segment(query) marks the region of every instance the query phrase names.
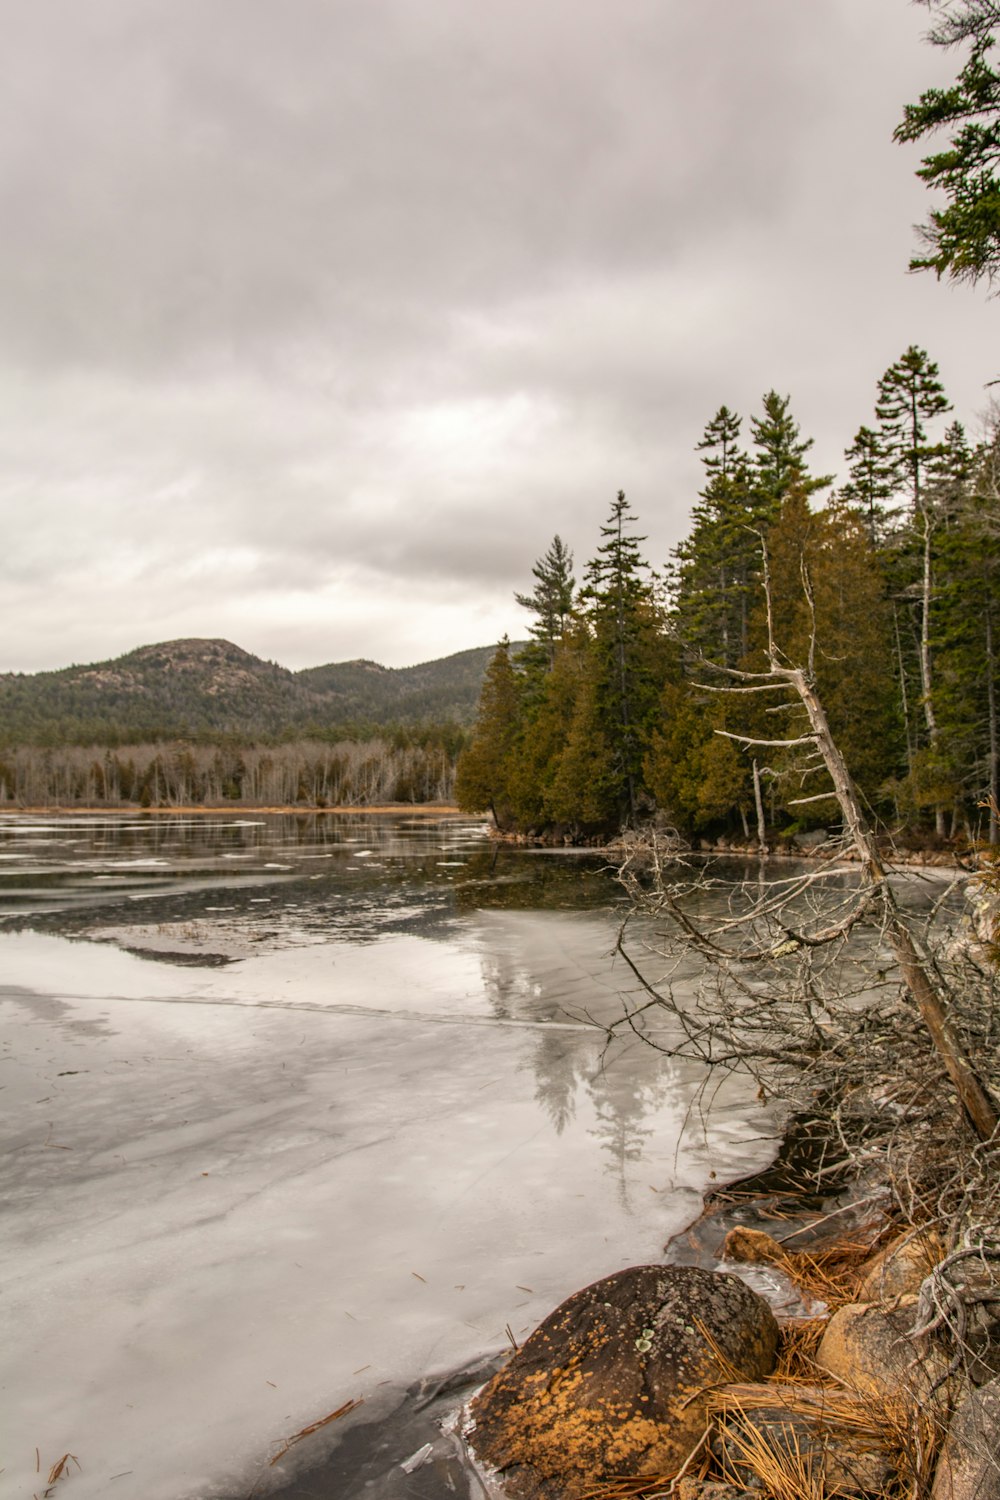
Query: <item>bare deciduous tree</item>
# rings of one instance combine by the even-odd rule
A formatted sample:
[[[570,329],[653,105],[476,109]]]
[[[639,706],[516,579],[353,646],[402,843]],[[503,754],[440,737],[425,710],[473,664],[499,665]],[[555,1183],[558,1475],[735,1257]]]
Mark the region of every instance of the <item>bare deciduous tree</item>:
[[[992,1141],[998,1132],[998,1111],[950,1014],[955,998],[915,919],[900,904],[849,771],[835,741],[815,685],[816,633],[813,623],[805,665],[791,663],[775,641],[767,553],[762,540],[768,633],[767,669],[757,672],[713,666],[726,683],[705,685],[714,691],[743,694],[780,692],[798,706],[804,720],[801,733],[773,741],[717,730],[749,750],[800,751],[803,774],[825,768],[833,788],[799,801],[835,800],[844,823],[841,838],[826,859],[807,873],[731,889],[717,915],[707,920],[693,911],[690,882],[672,882],[655,843],[641,851],[633,847],[620,872],[638,910],[667,921],[684,950],[704,960],[709,992],[695,1008],[676,1000],[669,975],[651,984],[630,956],[622,928],[618,948],[642,984],[646,1001],[628,1012],[626,1023],[641,1031],[649,1007],[666,1003],[682,1030],[678,1049],[713,1062],[760,1062],[815,1071],[819,1057],[828,1064],[853,1043],[873,1047],[882,1028],[905,1040],[905,1019],[877,1007],[864,1011],[883,988],[902,985],[932,1045],[934,1059],[950,1080],[964,1116],[980,1141]],[[856,938],[864,928],[871,939],[866,963],[859,965]],[[809,576],[803,565],[802,585],[811,617],[813,605]]]

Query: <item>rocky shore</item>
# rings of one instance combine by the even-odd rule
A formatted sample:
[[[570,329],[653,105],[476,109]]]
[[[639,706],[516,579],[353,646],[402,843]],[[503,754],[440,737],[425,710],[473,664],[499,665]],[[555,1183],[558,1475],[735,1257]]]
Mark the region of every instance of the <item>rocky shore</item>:
[[[821,1500],[851,1496],[862,1500],[998,1500],[1000,1485],[1000,1263],[988,1250],[951,1252],[937,1226],[901,1226],[884,1184],[853,1182],[839,1194],[820,1199],[806,1190],[792,1158],[802,1145],[793,1135],[771,1173],[709,1198],[697,1223],[665,1248],[665,1263],[631,1268],[586,1287],[557,1308],[470,1403],[466,1438],[490,1486],[514,1500]],[[959,1340],[948,1308],[962,1308]]]
[[[603,838],[599,835],[563,830],[512,832],[499,830],[491,824],[488,835],[497,843],[524,848],[599,850],[618,856],[630,852],[631,840],[619,834]],[[822,829],[787,834],[773,839],[764,852],[768,859],[823,859],[835,855],[838,861],[857,862],[860,856],[855,849],[843,847],[835,836]],[[911,848],[886,842],[883,852],[886,860],[894,866],[918,867],[964,868],[969,866],[968,847],[960,841],[933,848],[919,844]],[[713,858],[760,859],[761,851],[758,840],[724,836],[714,839],[679,840],[670,832],[663,837],[674,844],[679,854]],[[644,832],[636,836],[641,842],[649,836]]]

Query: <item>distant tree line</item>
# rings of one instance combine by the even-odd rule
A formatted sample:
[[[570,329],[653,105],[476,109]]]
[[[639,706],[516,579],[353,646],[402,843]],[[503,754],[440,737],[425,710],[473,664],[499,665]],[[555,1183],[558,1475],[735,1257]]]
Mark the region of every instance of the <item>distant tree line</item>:
[[[254,806],[354,806],[451,801],[453,793],[455,758],[462,734],[450,725],[438,733],[430,731],[334,743],[306,740],[271,746],[224,744],[154,743],[111,749],[103,746],[17,747],[0,752],[0,805],[31,806],[162,807],[237,803]]]
[[[459,760],[456,796],[465,809],[491,809],[500,828],[586,835],[662,815],[687,833],[750,834],[761,823],[780,833],[818,825],[836,817],[805,746],[751,759],[727,734],[770,740],[788,739],[794,709],[755,695],[714,692],[711,665],[762,671],[768,630],[761,573],[765,547],[769,561],[775,636],[790,657],[809,658],[831,725],[862,795],[883,819],[931,838],[972,834],[1000,793],[1000,419],[976,445],[955,420],[935,363],[913,345],[879,379],[873,414],[845,451],[848,478],[839,488],[809,468],[810,440],[802,436],[787,397],[768,391],[744,441],[741,417],[721,406],[698,441],[705,472],[690,531],[659,576],[647,565],[630,502],[619,492],[578,588],[570,552],[559,537],[533,568],[534,588],[516,597],[533,615],[532,644],[516,658],[503,642],[487,670],[471,744]]]

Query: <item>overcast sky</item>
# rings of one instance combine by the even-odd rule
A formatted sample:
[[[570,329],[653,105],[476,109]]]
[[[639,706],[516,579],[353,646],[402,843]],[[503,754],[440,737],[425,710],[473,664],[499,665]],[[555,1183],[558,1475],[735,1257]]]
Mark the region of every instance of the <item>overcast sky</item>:
[[[878,375],[913,342],[935,357],[957,413],[975,431],[997,368],[996,303],[904,269],[931,199],[912,173],[921,151],[890,142],[904,103],[953,74],[958,61],[923,42],[927,11],[900,0],[393,0],[1,0],[0,489],[2,503],[0,670],[31,671],[112,657],[139,645],[184,636],[221,636],[294,668],[364,655],[398,667],[524,632],[526,617],[511,598],[557,531],[585,562],[619,486],[629,493],[657,566],[684,533],[701,471],[693,446],[720,403],[752,416],[769,387],[788,395],[820,469],[843,470],[842,449],[871,414]]]

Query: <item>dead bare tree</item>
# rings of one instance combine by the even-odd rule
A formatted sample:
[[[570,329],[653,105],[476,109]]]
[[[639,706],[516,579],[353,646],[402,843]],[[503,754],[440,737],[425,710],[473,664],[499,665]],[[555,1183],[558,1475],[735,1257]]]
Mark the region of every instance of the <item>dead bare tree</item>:
[[[654,844],[641,853],[633,847],[619,872],[637,911],[669,920],[683,947],[705,959],[712,992],[705,1004],[677,1003],[669,974],[651,983],[629,953],[623,926],[617,947],[643,987],[644,1001],[628,1010],[625,1024],[642,1031],[649,1008],[665,1002],[682,1030],[678,1049],[713,1062],[763,1062],[815,1070],[817,1057],[829,1060],[862,1038],[875,1055],[884,1043],[906,1044],[906,1020],[892,1007],[871,1006],[880,989],[895,987],[897,974],[930,1041],[934,1058],[950,1079],[964,1116],[981,1143],[998,1136],[998,1110],[949,1014],[954,997],[915,920],[901,907],[854,783],[832,733],[816,687],[816,636],[812,589],[803,564],[802,585],[812,623],[806,665],[792,663],[775,641],[767,550],[761,538],[768,638],[766,670],[755,672],[705,664],[726,683],[700,684],[708,690],[736,694],[782,692],[804,715],[803,733],[771,740],[717,730],[748,750],[796,750],[805,754],[804,771],[826,769],[833,789],[798,800],[802,803],[836,799],[844,829],[833,854],[808,873],[741,889],[728,899],[728,909],[707,922],[693,912],[689,885],[668,879]],[[892,956],[851,976],[852,940],[862,927],[874,932],[876,955],[883,944]]]

